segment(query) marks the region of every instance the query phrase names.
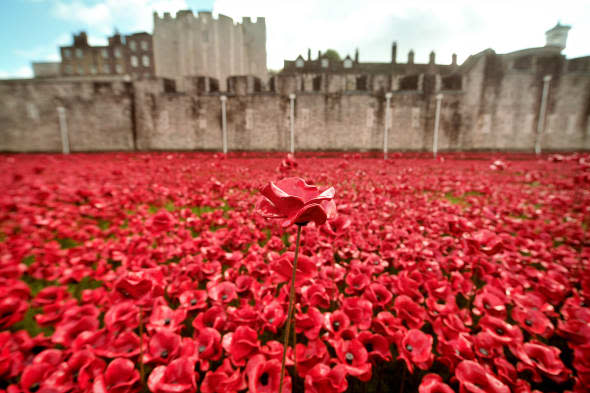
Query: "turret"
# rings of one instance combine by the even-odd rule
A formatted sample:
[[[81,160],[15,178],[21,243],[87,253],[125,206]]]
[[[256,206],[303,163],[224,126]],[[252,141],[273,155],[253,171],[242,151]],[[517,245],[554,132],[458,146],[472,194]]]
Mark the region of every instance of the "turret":
[[[546,46],[552,46],[560,48],[561,50],[565,49],[568,33],[572,26],[562,25],[558,22],[555,27],[545,32],[546,38]]]

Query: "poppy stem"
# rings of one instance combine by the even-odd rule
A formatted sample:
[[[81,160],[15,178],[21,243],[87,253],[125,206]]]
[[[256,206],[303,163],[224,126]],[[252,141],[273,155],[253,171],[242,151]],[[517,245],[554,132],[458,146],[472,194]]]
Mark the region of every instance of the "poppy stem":
[[[143,359],[143,313],[141,305],[139,308],[139,324],[140,346],[139,358],[140,372],[140,378],[142,386],[142,391],[145,391],[145,373]]]
[[[297,262],[299,250],[302,225],[298,225],[295,253],[294,255],[293,270],[290,291],[289,298],[288,317],[286,325],[286,330],[284,340],[284,344],[280,378],[279,393],[282,393],[283,387],[283,383],[285,371],[286,356],[290,334],[290,330],[293,311],[294,306],[295,290],[295,285]]]

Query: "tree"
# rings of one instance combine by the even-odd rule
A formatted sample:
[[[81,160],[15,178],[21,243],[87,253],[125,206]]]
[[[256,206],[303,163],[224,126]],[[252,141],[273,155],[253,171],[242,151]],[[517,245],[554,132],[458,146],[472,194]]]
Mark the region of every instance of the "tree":
[[[339,54],[336,50],[332,49],[327,49],[323,54],[323,56],[328,58],[329,60],[334,61],[340,61],[341,59]]]

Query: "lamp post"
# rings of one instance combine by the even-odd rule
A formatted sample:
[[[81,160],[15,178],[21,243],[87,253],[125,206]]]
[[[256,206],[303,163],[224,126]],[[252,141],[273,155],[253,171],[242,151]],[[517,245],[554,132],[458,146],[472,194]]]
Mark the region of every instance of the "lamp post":
[[[443,94],[437,94],[436,97],[436,102],[435,123],[434,127],[433,148],[433,157],[435,158],[437,157],[438,143],[438,135],[439,131],[440,115],[441,103],[443,98]]]
[[[295,143],[294,128],[294,124],[295,118],[294,120],[295,112],[295,103],[296,95],[292,93],[290,95],[289,93],[290,105],[290,150],[291,154],[294,154],[295,150]]]
[[[392,93],[388,91],[385,95],[386,101],[386,105],[384,135],[383,150],[384,156],[384,160],[388,159],[387,158],[388,150],[388,139],[389,129],[391,121],[391,113],[390,102],[392,97]]]
[[[61,106],[57,107],[57,111],[58,115],[60,131],[62,146],[62,154],[69,154],[70,152],[69,134],[68,134],[66,114],[66,109]]]
[[[223,153],[227,155],[227,129],[226,110],[226,106],[227,96],[223,95],[221,96],[220,97],[221,104],[222,120],[222,139]]]
[[[536,139],[535,144],[535,152],[538,156],[541,152],[541,143],[542,135],[544,131],[545,124],[545,120],[547,101],[551,79],[552,79],[550,75],[546,75],[543,79],[543,87],[541,104],[539,112],[539,117],[537,127]]]

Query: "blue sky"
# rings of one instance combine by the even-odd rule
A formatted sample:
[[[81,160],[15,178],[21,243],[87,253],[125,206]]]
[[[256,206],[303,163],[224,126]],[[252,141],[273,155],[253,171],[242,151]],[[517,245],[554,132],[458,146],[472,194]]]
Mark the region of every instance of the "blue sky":
[[[310,47],[315,58],[318,50],[333,48],[343,55],[354,53],[355,48],[360,48],[360,61],[389,61],[392,40],[398,41],[398,61],[405,61],[409,50],[414,48],[417,62],[426,62],[430,51],[435,50],[437,63],[450,63],[452,53],[457,53],[460,63],[470,55],[490,47],[500,53],[544,45],[546,30],[554,26],[558,20],[572,26],[564,53],[568,58],[590,55],[590,1],[578,0],[444,0],[206,0],[0,0],[0,78],[27,77],[31,75],[30,62],[35,61],[58,61],[58,46],[71,44],[72,33],[87,30],[91,44],[103,44],[116,27],[122,33],[152,30],[153,10],[175,12],[181,9],[210,10],[230,16],[239,21],[242,16],[266,16],[267,34],[267,64],[270,69],[280,69],[284,59],[293,59],[300,53],[305,55]]]

